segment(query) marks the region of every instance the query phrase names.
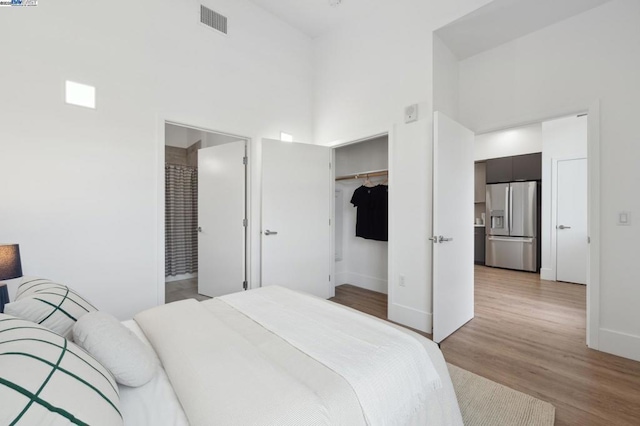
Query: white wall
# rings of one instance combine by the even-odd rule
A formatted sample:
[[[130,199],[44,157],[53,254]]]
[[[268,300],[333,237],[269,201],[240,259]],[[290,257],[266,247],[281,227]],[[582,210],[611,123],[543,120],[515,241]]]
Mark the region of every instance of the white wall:
[[[552,197],[554,190],[557,186],[557,176],[552,170],[553,160],[587,158],[587,116],[578,117],[574,115],[542,123],[543,154],[542,159],[542,229],[541,278],[556,281],[556,260],[555,251],[556,232],[553,206]]]
[[[388,151],[389,143],[389,137],[386,135],[377,138],[354,144],[349,145],[335,149],[335,176],[342,176],[354,174],[368,171],[383,170],[388,169],[389,165]]]
[[[340,217],[342,221],[341,225],[342,233],[336,233],[336,247],[341,246],[342,252],[341,259],[336,261],[336,275],[334,285],[349,284],[386,294],[388,285],[388,243],[383,241],[368,240],[355,236],[357,209],[349,202],[355,190],[363,184],[364,179],[340,181],[336,181],[336,189],[341,189],[343,193],[342,204],[336,204],[336,220]],[[388,169],[388,137],[384,136],[371,140],[335,149],[335,175],[340,176],[354,174],[365,171]],[[372,183],[382,183],[387,178],[381,177],[371,178]]]
[[[531,125],[516,127],[508,129],[476,135],[475,146],[475,161],[534,153],[538,153],[542,151],[543,147],[542,138],[542,123],[531,124]]]
[[[212,133],[205,133],[202,139],[203,143],[202,144],[202,148],[205,148],[224,144],[238,141],[243,140],[235,136],[229,136],[220,134]]]
[[[352,141],[389,131],[404,120],[404,107],[419,103],[421,121],[407,126],[411,130],[404,132],[405,125],[400,125],[390,139],[392,172],[390,194],[390,257],[391,284],[397,292],[390,291],[390,318],[426,331],[431,331],[431,279],[430,268],[431,244],[427,238],[431,230],[430,189],[430,167],[432,108],[432,76],[433,30],[438,28],[489,2],[489,0],[462,0],[446,1],[399,0],[371,11],[357,25],[341,28],[315,40],[314,47],[315,55],[314,66],[315,78],[314,123],[315,142],[321,144]],[[400,274],[406,276],[406,287],[400,288],[396,280]]]
[[[637,306],[640,299],[640,265],[637,258],[640,227],[636,223],[627,227],[616,226],[617,211],[640,212],[640,198],[636,186],[640,179],[640,143],[636,124],[640,115],[638,72],[640,68],[640,4],[637,0],[614,0],[599,7],[461,62],[460,67],[460,117],[464,124],[477,131],[484,131],[528,120],[533,117],[546,118],[561,111],[568,113],[584,110],[595,101],[600,101],[601,172],[600,177],[600,239],[601,247],[600,292],[598,345],[601,350],[640,360],[640,311]]]
[[[357,210],[350,202],[353,193],[363,182],[357,182],[349,181],[345,183],[336,183],[336,188],[342,189],[344,195],[342,205],[335,207],[342,210],[342,227],[343,231],[341,236],[335,236],[342,238],[342,260],[336,261],[336,277],[334,281],[335,285],[347,284],[387,294],[388,268],[388,243],[384,241],[378,241],[365,239],[355,236],[356,220],[356,214]],[[380,183],[383,179],[372,179],[372,183]]]
[[[84,2],[61,0],[29,8],[5,8],[0,16],[0,39],[14,41],[2,44],[2,61],[10,65],[0,83],[0,168],[12,183],[0,185],[0,234],[3,241],[20,243],[25,273],[47,277],[71,285],[99,307],[123,319],[158,303],[164,278],[159,266],[164,256],[159,238],[162,203],[160,196],[164,133],[160,118],[252,137],[254,143],[262,137],[278,137],[283,127],[304,139],[311,140],[312,41],[246,0],[204,0],[205,4],[229,17],[230,34],[226,38],[199,24],[198,2],[160,0],[153,3],[135,2],[123,6],[112,2]],[[66,105],[63,98],[64,79],[97,86],[97,109],[92,110]],[[259,234],[259,227],[252,222],[252,233]]]
[[[169,124],[165,124],[165,145],[180,148],[187,149],[190,145],[188,140],[189,130],[191,130],[184,127]]]
[[[446,44],[435,34],[433,36],[433,107],[434,111],[440,111],[454,120],[458,120],[459,110],[459,61]]]

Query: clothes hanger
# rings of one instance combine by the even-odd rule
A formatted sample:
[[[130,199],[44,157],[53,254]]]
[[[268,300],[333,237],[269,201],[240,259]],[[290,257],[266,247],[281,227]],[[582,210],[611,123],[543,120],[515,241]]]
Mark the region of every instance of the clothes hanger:
[[[375,184],[370,181],[369,176],[367,173],[365,180],[363,184],[363,186],[368,187],[370,188],[375,186]]]

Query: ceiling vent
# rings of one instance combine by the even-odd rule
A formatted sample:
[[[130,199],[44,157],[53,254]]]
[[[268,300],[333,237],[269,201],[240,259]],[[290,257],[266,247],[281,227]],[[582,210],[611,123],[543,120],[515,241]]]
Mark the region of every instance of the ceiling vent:
[[[201,23],[215,30],[224,34],[228,34],[228,29],[227,24],[228,18],[202,5],[200,7],[200,19]]]

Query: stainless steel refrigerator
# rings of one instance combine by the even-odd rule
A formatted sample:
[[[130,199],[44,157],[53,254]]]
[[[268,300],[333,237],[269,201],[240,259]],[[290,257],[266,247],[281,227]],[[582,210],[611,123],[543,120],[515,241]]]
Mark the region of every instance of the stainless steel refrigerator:
[[[486,186],[486,265],[489,266],[534,272],[538,270],[538,199],[538,182],[513,182],[511,183],[491,184]]]

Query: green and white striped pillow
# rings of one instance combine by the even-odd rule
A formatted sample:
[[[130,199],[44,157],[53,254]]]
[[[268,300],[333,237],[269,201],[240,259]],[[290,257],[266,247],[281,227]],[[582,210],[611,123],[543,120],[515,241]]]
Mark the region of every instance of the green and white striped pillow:
[[[115,380],[107,370],[88,354],[77,346],[52,331],[31,322],[0,314],[0,425],[64,425],[68,424],[87,425],[122,425],[123,421],[119,408],[119,393]]]
[[[44,279],[38,278],[25,278],[17,290],[16,299],[13,303],[5,304],[5,313],[40,324],[66,338],[72,338],[72,329],[78,318],[89,312],[98,311],[93,305],[67,286]]]

